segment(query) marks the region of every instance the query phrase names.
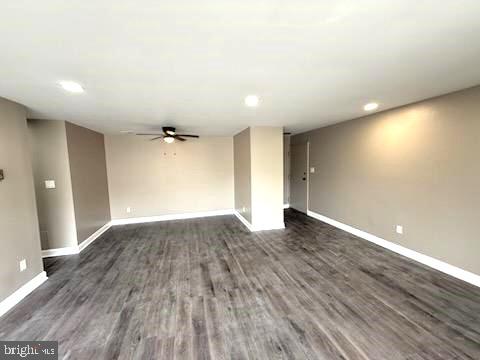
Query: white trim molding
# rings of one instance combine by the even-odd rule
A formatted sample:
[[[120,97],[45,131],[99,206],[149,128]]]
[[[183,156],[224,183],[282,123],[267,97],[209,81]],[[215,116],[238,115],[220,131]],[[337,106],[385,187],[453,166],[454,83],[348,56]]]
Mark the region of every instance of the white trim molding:
[[[235,210],[234,213],[234,214],[251,232],[255,231],[255,230],[252,224],[242,216],[239,212]]]
[[[6,313],[16,305],[34,290],[47,280],[47,276],[45,271],[43,271],[37,275],[5,299],[0,302],[0,316],[2,316]]]
[[[109,222],[103,226],[86,239],[76,246],[59,248],[44,250],[42,250],[42,258],[51,257],[80,254],[79,253],[82,251],[94,241],[98,238],[104,233],[113,225]]]
[[[281,229],[285,229],[285,225],[283,222],[279,224],[264,224],[261,226],[257,225],[253,225],[244,218],[238,211],[234,211],[234,215],[252,232],[258,231],[275,230]]]
[[[186,219],[208,217],[214,216],[229,215],[234,215],[234,209],[225,209],[223,210],[218,210],[199,212],[184,213],[176,214],[171,214],[154,216],[131,218],[117,219],[111,220],[111,226],[120,225],[144,223],[173,220]]]
[[[286,209],[290,208],[290,204],[288,203],[287,203],[283,205],[283,208]]]
[[[285,225],[284,222],[280,222],[282,223],[264,223],[260,225],[257,224],[253,225],[253,231],[259,231],[278,230],[285,229]]]
[[[71,246],[73,247],[53,248],[55,249],[42,250],[41,255],[42,253],[42,258],[52,257],[70,255],[78,254],[79,252],[79,247],[77,246]]]
[[[104,233],[111,227],[111,222],[109,222],[96,231],[90,236],[81,243],[80,243],[78,247],[80,253],[82,251],[94,241],[98,238]]]
[[[447,263],[434,258],[396,244],[374,235],[345,224],[309,210],[308,209],[307,215],[338,228],[392,251],[430,267],[437,270],[476,286],[480,287],[480,276]]]

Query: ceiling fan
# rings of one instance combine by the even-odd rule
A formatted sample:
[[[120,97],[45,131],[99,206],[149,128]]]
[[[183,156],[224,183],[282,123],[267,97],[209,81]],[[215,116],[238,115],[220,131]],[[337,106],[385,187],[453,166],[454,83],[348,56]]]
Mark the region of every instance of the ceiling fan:
[[[176,140],[182,141],[186,141],[185,137],[194,138],[199,138],[199,136],[197,135],[181,134],[177,134],[176,131],[175,127],[162,127],[162,129],[163,133],[156,132],[150,133],[136,133],[136,135],[143,136],[155,136],[154,138],[150,139],[151,141],[159,139],[163,139],[164,141],[168,143],[172,143]]]

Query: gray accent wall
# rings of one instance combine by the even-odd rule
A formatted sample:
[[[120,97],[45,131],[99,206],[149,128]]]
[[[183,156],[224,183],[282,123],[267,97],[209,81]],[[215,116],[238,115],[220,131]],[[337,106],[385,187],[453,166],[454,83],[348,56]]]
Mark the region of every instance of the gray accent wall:
[[[77,246],[77,238],[71,176],[67,147],[66,126],[64,121],[28,119],[28,124],[32,151],[33,169],[42,246],[43,250]],[[46,189],[45,180],[55,180],[56,189]]]
[[[104,135],[96,132],[64,121],[48,120],[35,120],[29,119],[28,122],[32,152],[34,176],[36,191],[37,204],[43,250],[57,249],[77,246],[110,221],[110,211],[104,141]],[[56,189],[46,189],[45,180],[55,180]]]
[[[4,99],[0,98],[0,169],[4,170],[5,179],[0,182],[0,241],[1,245],[0,258],[0,302],[43,271],[41,256],[40,240],[31,161],[26,120],[26,109],[20,105]],[[19,262],[24,258],[27,263],[27,269],[20,273]]]
[[[310,166],[316,167],[315,173],[310,175],[309,209],[320,214],[474,273],[480,274],[480,238],[477,226],[480,221],[480,86],[458,92],[304,133],[292,137],[292,143],[310,141]],[[404,235],[397,234],[395,230],[396,225],[403,225]]]
[[[283,170],[284,193],[283,202],[285,205],[289,204],[290,200],[290,140],[291,136],[289,135],[284,135],[283,140],[283,148],[284,146],[283,157],[284,165]]]
[[[67,122],[65,123],[71,179],[77,237],[79,245],[111,220],[107,174],[104,135],[86,128]]]

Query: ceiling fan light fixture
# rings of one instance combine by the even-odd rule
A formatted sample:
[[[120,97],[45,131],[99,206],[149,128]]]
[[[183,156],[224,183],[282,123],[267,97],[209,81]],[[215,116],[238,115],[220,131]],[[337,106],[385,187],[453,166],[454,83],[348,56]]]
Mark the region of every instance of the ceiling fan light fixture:
[[[377,109],[379,105],[378,103],[372,102],[370,103],[369,103],[364,106],[364,110],[367,111],[372,111]]]
[[[259,104],[259,97],[256,95],[247,95],[245,99],[245,105],[248,107],[257,107]]]
[[[188,140],[185,138],[199,138],[199,135],[187,134],[177,134],[175,127],[162,127],[162,132],[156,131],[152,131],[145,133],[135,133],[135,135],[142,136],[146,136],[150,137],[149,141],[162,140],[169,144],[170,144],[176,141],[184,142]]]
[[[69,92],[76,93],[83,93],[84,91],[83,87],[79,84],[75,82],[71,81],[59,81],[59,85],[65,90]]]

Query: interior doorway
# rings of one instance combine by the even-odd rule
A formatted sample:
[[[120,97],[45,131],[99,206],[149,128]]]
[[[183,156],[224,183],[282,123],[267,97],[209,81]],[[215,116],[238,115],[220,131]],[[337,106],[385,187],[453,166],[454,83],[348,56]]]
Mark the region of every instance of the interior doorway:
[[[308,207],[309,177],[309,173],[308,169],[309,165],[309,142],[291,145],[291,173],[290,196],[290,206],[295,209],[304,213],[307,213]]]

